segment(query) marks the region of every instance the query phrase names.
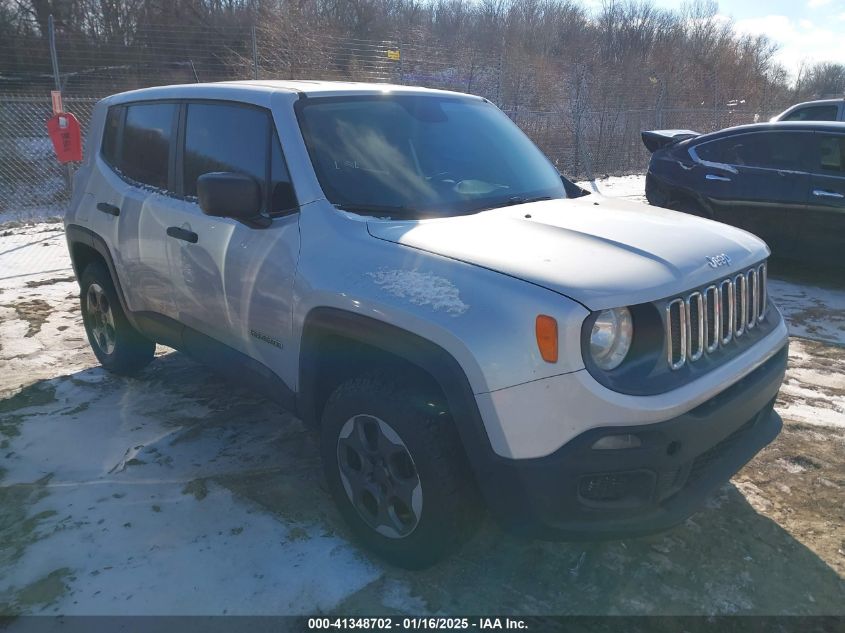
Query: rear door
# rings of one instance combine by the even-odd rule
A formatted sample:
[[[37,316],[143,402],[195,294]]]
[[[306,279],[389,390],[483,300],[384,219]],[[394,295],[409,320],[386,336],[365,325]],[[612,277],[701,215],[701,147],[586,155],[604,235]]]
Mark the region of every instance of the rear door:
[[[697,146],[695,150],[700,164],[699,171],[702,190],[710,200],[716,219],[742,228],[759,236],[766,241],[775,255],[791,256],[796,245],[795,237],[801,225],[810,179],[807,168],[812,140],[811,132],[784,130],[768,130],[733,135]]]
[[[135,312],[151,312],[175,318],[177,314],[165,245],[166,231],[171,216],[179,202],[173,189],[175,136],[178,104],[162,102],[137,102],[110,108],[101,156],[109,168],[103,172],[109,183],[110,196],[99,196],[97,201],[98,216],[111,217],[114,221],[115,233],[111,240],[116,246],[112,255],[129,309]]]
[[[177,299],[180,321],[202,333],[261,362],[287,381],[291,378],[286,373],[291,325],[293,283],[299,251],[299,214],[280,144],[269,110],[247,104],[218,102],[190,102],[184,105],[180,137],[179,177],[183,198],[172,224],[192,240],[173,238],[168,243],[171,275],[177,288]],[[251,225],[234,219],[205,216],[197,203],[197,178],[203,174],[214,171],[247,174],[260,183],[264,204],[265,226]]]
[[[842,265],[845,261],[845,199],[845,133],[816,132],[814,140],[813,166],[806,218],[802,228],[802,241],[804,258],[823,263]]]

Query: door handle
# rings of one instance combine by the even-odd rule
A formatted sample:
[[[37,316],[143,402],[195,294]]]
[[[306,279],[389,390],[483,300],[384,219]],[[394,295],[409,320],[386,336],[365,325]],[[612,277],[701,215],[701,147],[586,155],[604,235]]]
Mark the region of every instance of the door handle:
[[[841,199],[845,198],[845,194],[820,189],[816,189],[812,192],[814,196],[818,197],[836,199]]]
[[[723,176],[714,174],[706,174],[705,177],[706,180],[725,182],[731,182],[731,178]]]
[[[168,236],[191,243],[198,243],[198,235],[194,232],[178,227],[168,227],[166,232]]]
[[[99,202],[96,206],[97,210],[113,216],[119,216],[120,212],[120,208],[114,205],[107,203],[103,202]]]

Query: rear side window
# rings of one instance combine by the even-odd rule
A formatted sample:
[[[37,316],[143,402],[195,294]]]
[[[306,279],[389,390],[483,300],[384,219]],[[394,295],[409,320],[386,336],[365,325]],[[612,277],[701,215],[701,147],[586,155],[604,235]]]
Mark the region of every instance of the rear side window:
[[[805,158],[810,134],[801,132],[763,132],[737,135],[699,145],[694,148],[700,159],[708,161],[739,166],[791,170],[805,170]]]
[[[178,106],[174,104],[151,103],[131,105],[126,108],[126,117],[123,129],[123,144],[120,161],[117,166],[125,176],[139,183],[163,189],[168,189],[168,172],[170,149],[173,133],[174,116]]]
[[[123,118],[125,111],[124,107],[120,106],[114,106],[108,109],[103,136],[101,153],[106,162],[113,166],[118,166],[120,159],[120,141],[119,137]]]
[[[845,136],[834,136],[820,135],[819,141],[820,155],[819,166],[821,170],[834,172],[845,173]]]
[[[819,106],[811,106],[797,109],[782,119],[784,121],[836,121],[838,118],[838,105],[821,105]]]

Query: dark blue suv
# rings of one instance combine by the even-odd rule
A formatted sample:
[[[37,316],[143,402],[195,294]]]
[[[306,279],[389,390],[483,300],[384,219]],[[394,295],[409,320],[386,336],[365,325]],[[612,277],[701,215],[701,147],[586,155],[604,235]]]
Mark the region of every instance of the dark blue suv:
[[[775,256],[828,265],[845,265],[842,251],[845,246],[845,122],[779,122],[741,126],[703,135],[681,129],[643,132],[643,141],[652,154],[646,181],[646,195],[651,204],[710,218],[748,230],[764,239]]]

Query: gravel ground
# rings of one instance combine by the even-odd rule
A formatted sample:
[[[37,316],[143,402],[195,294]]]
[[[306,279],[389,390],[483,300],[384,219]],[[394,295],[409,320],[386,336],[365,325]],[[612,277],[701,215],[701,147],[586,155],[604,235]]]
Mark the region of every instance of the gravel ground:
[[[293,613],[592,614],[845,614],[845,285],[834,277],[779,269],[770,290],[787,317],[792,335],[788,376],[776,406],[786,422],[783,433],[685,524],[654,537],[594,544],[550,543],[511,537],[489,521],[458,555],[422,573],[388,567],[359,549],[351,540],[324,487],[314,439],[296,418],[249,392],[232,388],[182,355],[159,347],[159,358],[137,378],[113,377],[99,368],[86,342],[60,224],[0,227],[0,595],[0,614],[289,614]],[[641,176],[596,182],[607,195],[641,198]]]

